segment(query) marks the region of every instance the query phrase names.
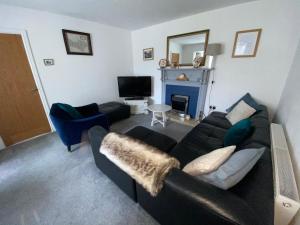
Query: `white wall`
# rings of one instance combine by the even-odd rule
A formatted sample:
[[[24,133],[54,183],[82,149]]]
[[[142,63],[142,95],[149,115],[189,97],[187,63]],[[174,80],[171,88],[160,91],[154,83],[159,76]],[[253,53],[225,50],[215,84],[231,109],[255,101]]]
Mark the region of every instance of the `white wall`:
[[[291,154],[293,159],[294,170],[296,174],[296,178],[298,182],[298,190],[300,190],[300,128],[300,95],[299,93],[300,87],[300,42],[299,40],[297,51],[287,80],[285,86],[280,102],[278,109],[276,113],[275,122],[283,124],[285,129],[290,149]],[[298,221],[294,224],[300,224],[300,211],[298,214]]]
[[[160,72],[157,70],[159,58],[166,58],[166,36],[206,29],[210,29],[209,43],[222,43],[224,46],[224,54],[217,58],[215,76],[216,74],[216,81],[215,88],[212,95],[212,104],[217,106],[217,110],[224,110],[236,100],[247,92],[249,92],[262,103],[268,105],[272,111],[277,107],[282,89],[294,54],[299,33],[295,32],[296,27],[295,22],[297,14],[296,9],[297,0],[263,0],[259,1],[242,4],[207,12],[175,20],[149,27],[137,30],[132,33],[133,57],[134,73],[140,75],[151,75],[155,77],[154,100],[159,103],[161,99],[161,91]],[[239,58],[235,59],[231,58],[231,54],[236,31],[255,28],[263,28],[262,37],[256,58]],[[142,58],[142,48],[154,47],[155,57],[154,61],[148,61],[144,62]]]
[[[65,102],[77,106],[95,102],[100,103],[106,101],[117,99],[117,83],[116,76],[121,75],[127,75],[132,73],[132,60],[131,33],[125,30],[87,21],[45,12],[1,5],[0,6],[0,28],[26,29],[27,30],[34,57],[36,61],[41,81],[49,104],[56,102]],[[91,34],[93,52],[94,56],[67,55],[66,52],[61,29],[63,28],[78,31],[87,32]],[[45,67],[42,60],[46,58],[52,58],[56,61],[54,66]]]

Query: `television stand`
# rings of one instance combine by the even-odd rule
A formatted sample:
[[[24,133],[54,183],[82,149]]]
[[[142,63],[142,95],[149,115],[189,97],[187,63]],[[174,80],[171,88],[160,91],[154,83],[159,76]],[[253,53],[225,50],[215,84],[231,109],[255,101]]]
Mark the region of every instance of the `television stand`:
[[[143,97],[139,99],[133,98],[125,98],[124,103],[125,104],[130,106],[131,115],[132,114],[148,114],[148,99]]]
[[[144,97],[126,97],[125,100],[144,100]]]

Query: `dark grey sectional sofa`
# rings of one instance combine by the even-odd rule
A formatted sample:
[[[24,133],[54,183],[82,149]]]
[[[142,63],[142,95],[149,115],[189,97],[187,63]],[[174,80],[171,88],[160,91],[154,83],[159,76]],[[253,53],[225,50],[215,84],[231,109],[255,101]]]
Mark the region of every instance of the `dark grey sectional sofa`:
[[[161,224],[166,225],[273,225],[273,219],[274,203],[272,162],[270,148],[270,137],[269,122],[267,108],[263,106],[263,110],[255,114],[250,118],[255,129],[251,136],[238,146],[236,151],[247,148],[255,148],[266,147],[266,151],[251,171],[246,176],[242,181],[232,188],[226,191],[199,180],[185,173],[178,169],[174,169],[167,177],[164,183],[164,187],[157,197],[153,197],[126,174],[113,164],[103,155],[99,151],[102,139],[107,132],[100,127],[94,127],[89,131],[89,135],[96,163],[99,169],[109,176],[114,182],[134,200],[136,201]],[[167,140],[163,135],[153,135],[149,130],[147,135],[142,135],[147,129],[141,129],[137,132],[128,132],[128,135],[140,139],[149,144],[157,147],[175,157],[181,162],[182,169],[187,163],[200,156],[218,148],[223,147],[223,139],[226,132],[231,126],[225,117],[225,113],[217,112],[213,112],[191,131],[174,147],[176,143],[171,139]]]

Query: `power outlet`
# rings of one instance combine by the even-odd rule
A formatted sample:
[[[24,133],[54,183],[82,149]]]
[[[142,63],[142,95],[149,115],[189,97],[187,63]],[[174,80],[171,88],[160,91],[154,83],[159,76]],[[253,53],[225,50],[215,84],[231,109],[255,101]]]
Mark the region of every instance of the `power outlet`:
[[[209,109],[214,110],[216,109],[216,106],[212,105],[211,106],[210,104]]]

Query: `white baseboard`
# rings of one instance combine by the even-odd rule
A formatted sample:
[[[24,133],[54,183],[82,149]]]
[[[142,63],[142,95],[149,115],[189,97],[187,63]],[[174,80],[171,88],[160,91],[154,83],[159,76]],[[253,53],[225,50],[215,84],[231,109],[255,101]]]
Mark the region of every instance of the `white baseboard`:
[[[6,147],[0,135],[0,150],[2,150]]]

